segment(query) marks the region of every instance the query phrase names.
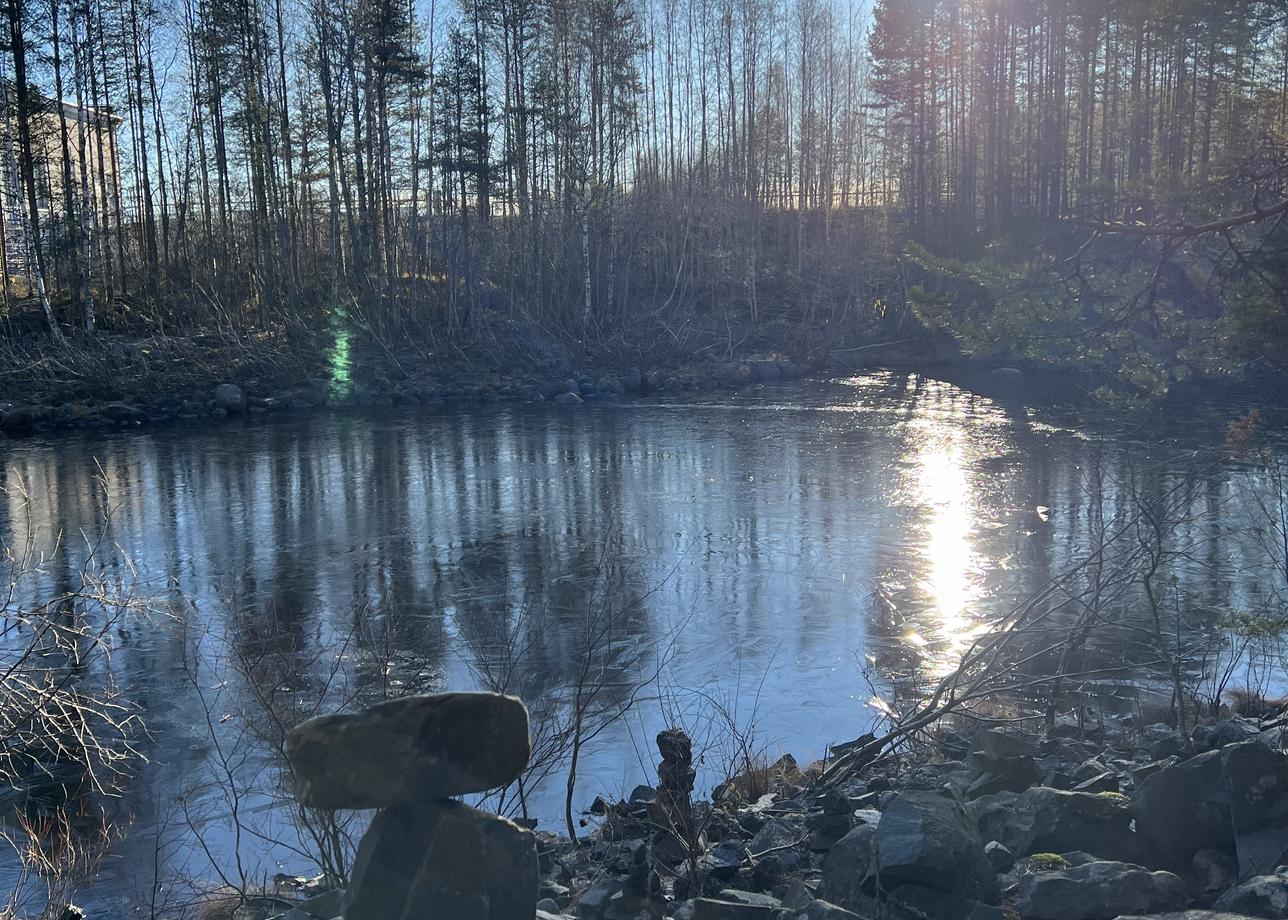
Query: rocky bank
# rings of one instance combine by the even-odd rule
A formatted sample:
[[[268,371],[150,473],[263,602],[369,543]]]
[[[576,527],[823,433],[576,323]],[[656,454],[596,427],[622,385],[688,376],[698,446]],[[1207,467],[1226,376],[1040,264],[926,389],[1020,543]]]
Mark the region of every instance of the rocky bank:
[[[766,357],[736,362],[713,362],[677,368],[575,369],[555,362],[503,374],[477,371],[379,370],[364,374],[361,380],[305,378],[260,368],[253,373],[214,383],[196,384],[186,375],[175,374],[173,381],[141,380],[140,386],[114,389],[107,381],[95,395],[42,393],[36,391],[0,393],[0,433],[16,437],[54,429],[131,427],[177,420],[214,421],[246,415],[368,409],[397,406],[432,407],[456,403],[550,403],[575,406],[586,402],[657,393],[666,394],[736,389],[747,385],[797,381],[806,371],[787,358]]]
[[[694,751],[683,731],[660,733],[657,785],[637,787],[625,801],[595,803],[595,829],[580,844],[476,811],[446,797],[501,786],[519,775],[527,758],[527,716],[518,700],[486,694],[449,694],[392,701],[367,712],[312,720],[292,734],[290,756],[303,802],[320,807],[381,808],[361,845],[348,891],[319,893],[282,916],[282,920],[437,917],[446,920],[853,920],[1229,920],[1288,916],[1288,713],[1230,718],[1197,727],[1188,737],[1163,724],[1059,722],[1049,731],[940,725],[909,754],[887,757],[851,774],[816,763],[801,768],[790,756],[719,786],[714,801],[692,801]]]

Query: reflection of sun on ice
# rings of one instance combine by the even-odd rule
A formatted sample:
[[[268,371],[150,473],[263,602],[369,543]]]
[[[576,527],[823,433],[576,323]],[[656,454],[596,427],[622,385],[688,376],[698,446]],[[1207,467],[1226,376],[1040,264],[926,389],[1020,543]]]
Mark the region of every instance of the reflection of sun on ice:
[[[979,596],[978,578],[979,562],[971,544],[971,534],[974,517],[970,483],[962,463],[960,444],[928,440],[920,458],[919,497],[929,511],[929,522],[923,534],[922,553],[927,563],[921,585],[931,600],[933,619],[925,624],[925,628],[934,632],[934,641],[943,658],[936,671],[948,671],[980,628],[969,614],[969,607]]]

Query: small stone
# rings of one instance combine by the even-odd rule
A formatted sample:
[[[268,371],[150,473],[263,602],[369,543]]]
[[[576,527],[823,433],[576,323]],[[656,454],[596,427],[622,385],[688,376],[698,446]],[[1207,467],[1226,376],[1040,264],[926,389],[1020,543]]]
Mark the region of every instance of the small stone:
[[[297,797],[303,805],[320,808],[380,808],[484,791],[511,783],[525,768],[530,753],[527,710],[518,698],[489,693],[448,693],[436,695],[395,698],[356,713],[318,716],[295,727],[287,737],[287,754],[295,779]]]
[[[103,416],[119,424],[135,424],[144,422],[147,418],[146,413],[139,407],[120,402],[111,402],[106,405],[102,412]]]
[[[1072,791],[1091,793],[1120,792],[1120,780],[1118,774],[1111,771],[1105,771],[1081,782],[1074,786]]]
[[[990,841],[985,847],[985,854],[996,873],[1004,873],[1014,866],[1016,859],[1015,854],[999,841]]]

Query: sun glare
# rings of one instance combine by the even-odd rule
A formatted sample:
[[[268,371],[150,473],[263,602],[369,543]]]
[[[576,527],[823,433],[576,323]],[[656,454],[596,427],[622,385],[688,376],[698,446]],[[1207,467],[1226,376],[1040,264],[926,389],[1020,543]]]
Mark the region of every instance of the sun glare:
[[[920,587],[931,602],[930,617],[922,629],[929,634],[943,670],[950,669],[978,628],[970,611],[979,596],[979,559],[972,544],[973,508],[970,483],[963,463],[961,443],[946,439],[946,432],[937,432],[940,437],[927,437],[918,464],[918,493],[929,515],[922,536],[921,549],[926,565]]]

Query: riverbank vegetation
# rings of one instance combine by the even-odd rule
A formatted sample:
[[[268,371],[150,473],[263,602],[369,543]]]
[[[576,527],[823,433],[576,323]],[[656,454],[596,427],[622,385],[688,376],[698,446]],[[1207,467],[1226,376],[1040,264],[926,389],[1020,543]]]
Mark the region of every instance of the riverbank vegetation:
[[[430,362],[462,353],[483,364],[522,359],[622,360],[777,350],[821,362],[831,350],[914,338],[999,362],[1072,368],[1153,395],[1184,379],[1235,377],[1282,370],[1288,113],[1288,24],[1281,3],[879,0],[873,7],[822,0],[712,0],[684,5],[620,0],[467,0],[459,5],[360,0],[14,1],[8,15],[7,163],[4,337],[192,336],[213,332],[313,353],[353,338]],[[52,97],[67,100],[70,117],[48,118]]]

